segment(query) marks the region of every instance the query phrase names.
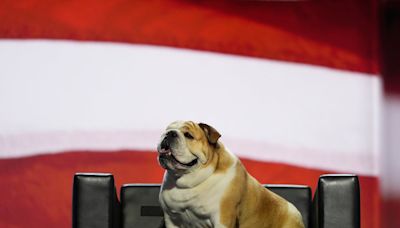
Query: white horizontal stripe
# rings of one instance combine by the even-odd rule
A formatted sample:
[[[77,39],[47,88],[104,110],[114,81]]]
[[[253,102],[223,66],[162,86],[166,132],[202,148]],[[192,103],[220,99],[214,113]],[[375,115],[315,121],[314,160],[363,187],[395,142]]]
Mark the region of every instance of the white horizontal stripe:
[[[67,151],[81,151],[83,150],[101,152],[105,152],[130,149],[147,152],[155,152],[156,144],[159,138],[160,132],[148,132],[144,131],[136,132],[121,131],[115,132],[75,132],[66,133],[62,132],[38,133],[0,136],[0,144],[2,151],[6,151],[14,156],[19,156],[48,153],[50,154]],[[267,143],[237,139],[227,139],[224,137],[221,139],[232,152],[241,157],[260,161],[277,162],[281,162],[298,165],[305,167],[322,169],[333,172],[346,172],[369,175],[375,175],[369,171],[374,169],[372,161],[372,154],[364,153],[355,154],[351,153],[340,153],[329,151],[314,151],[301,148],[294,148],[278,145],[272,145]]]
[[[2,40],[0,44],[0,136],[0,157],[10,157],[28,155],[41,152],[38,148],[17,149],[20,141],[8,142],[11,138],[25,135],[44,134],[51,132],[69,133],[80,132],[160,132],[169,122],[179,119],[201,121],[214,125],[226,138],[232,151],[249,151],[247,157],[252,157],[336,170],[346,170],[374,174],[378,172],[373,158],[377,153],[377,115],[379,108],[376,97],[380,95],[380,78],[374,76],[307,65],[168,48],[137,45],[125,45],[108,43],[51,41],[24,41]],[[77,143],[86,149],[97,148],[105,142],[96,142],[89,139],[85,142],[78,138],[62,143],[63,148],[53,143],[54,151],[75,147]],[[133,139],[129,146],[153,149],[158,139],[153,136],[142,142]],[[290,149],[272,152],[264,145],[277,145]],[[319,158],[314,161],[301,151],[311,151]],[[112,148],[120,147],[118,138],[110,139],[110,144],[115,143]],[[299,151],[298,157],[287,151]],[[87,138],[97,139],[95,134]],[[234,143],[238,141],[255,143]]]

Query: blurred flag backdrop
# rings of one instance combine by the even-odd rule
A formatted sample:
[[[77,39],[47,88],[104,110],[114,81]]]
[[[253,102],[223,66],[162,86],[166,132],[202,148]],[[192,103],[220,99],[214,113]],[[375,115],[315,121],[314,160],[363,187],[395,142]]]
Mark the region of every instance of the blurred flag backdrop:
[[[231,151],[241,157],[248,170],[262,183],[305,184],[315,188],[319,175],[326,173],[355,173],[360,176],[361,188],[362,228],[380,227],[379,160],[380,156],[379,121],[381,90],[381,78],[378,73],[377,46],[377,4],[375,0],[282,2],[242,1],[60,1],[26,0],[0,2],[0,227],[71,227],[72,178],[75,172],[112,172],[118,185],[135,182],[161,182],[163,171],[157,164],[155,149],[159,136],[165,127],[174,120],[193,120],[210,124],[222,133],[222,140]]]

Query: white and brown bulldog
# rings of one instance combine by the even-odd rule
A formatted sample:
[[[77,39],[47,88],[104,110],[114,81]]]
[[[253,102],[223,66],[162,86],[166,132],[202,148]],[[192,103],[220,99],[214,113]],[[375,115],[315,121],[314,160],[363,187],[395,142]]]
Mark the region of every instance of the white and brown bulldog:
[[[159,155],[158,159],[161,166],[166,169],[163,184],[160,192],[159,199],[164,212],[166,228],[177,227],[194,228],[192,227],[261,228],[300,228],[304,227],[300,213],[292,204],[260,185],[246,170],[238,158],[229,152],[219,140],[220,135],[213,127],[200,123],[178,121],[169,125],[161,138],[158,148]]]

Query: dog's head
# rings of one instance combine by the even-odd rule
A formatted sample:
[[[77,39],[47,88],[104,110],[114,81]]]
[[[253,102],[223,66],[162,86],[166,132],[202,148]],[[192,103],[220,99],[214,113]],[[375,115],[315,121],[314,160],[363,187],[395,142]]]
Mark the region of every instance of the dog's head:
[[[198,124],[191,121],[177,121],[170,124],[162,135],[158,147],[159,154],[158,159],[161,166],[166,169],[173,172],[182,174],[190,172],[202,167],[206,166],[212,157],[215,149],[218,145],[218,140],[221,135],[212,127],[206,124],[200,123]]]

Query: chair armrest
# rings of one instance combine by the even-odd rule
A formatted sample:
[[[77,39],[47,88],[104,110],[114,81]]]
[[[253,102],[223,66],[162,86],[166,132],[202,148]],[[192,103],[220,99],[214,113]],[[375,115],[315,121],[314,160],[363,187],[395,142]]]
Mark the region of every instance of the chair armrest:
[[[119,227],[120,213],[120,205],[117,199],[113,176],[110,174],[101,174],[97,173],[93,174],[89,173],[78,173],[74,175],[73,190],[73,228],[115,228]]]
[[[313,200],[313,209],[312,219],[314,228],[360,228],[360,190],[358,177],[354,175],[322,175],[319,179],[318,185]]]

